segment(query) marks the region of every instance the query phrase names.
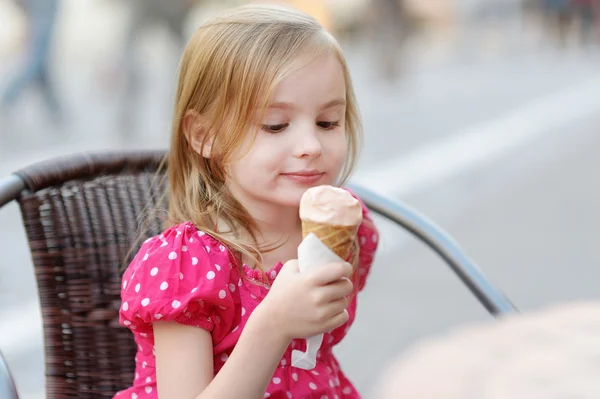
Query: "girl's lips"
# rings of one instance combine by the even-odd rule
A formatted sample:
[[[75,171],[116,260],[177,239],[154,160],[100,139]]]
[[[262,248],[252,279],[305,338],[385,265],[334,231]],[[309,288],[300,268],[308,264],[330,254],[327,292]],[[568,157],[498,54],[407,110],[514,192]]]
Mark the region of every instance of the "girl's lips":
[[[287,173],[283,174],[283,176],[297,183],[304,184],[313,184],[319,181],[323,177],[324,173],[304,173]]]

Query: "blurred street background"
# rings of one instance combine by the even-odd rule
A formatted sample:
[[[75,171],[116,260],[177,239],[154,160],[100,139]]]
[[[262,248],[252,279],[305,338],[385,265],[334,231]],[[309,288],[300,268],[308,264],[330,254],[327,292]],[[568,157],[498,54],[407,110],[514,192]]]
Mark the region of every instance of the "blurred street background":
[[[288,0],[321,20],[343,42],[364,119],[366,145],[353,181],[412,206],[446,229],[497,286],[524,312],[558,302],[600,297],[600,253],[598,242],[600,187],[600,11],[597,0]],[[219,9],[239,4],[243,0],[0,0],[0,177],[39,160],[80,151],[119,149],[166,148],[178,58],[187,39],[201,22]],[[367,398],[385,365],[420,337],[436,334],[463,323],[491,318],[442,261],[405,232],[378,218],[383,241],[365,291],[360,296],[357,320],[337,352],[345,370]],[[41,322],[31,262],[18,208],[14,203],[0,210],[0,349],[8,360],[23,399],[44,398]]]

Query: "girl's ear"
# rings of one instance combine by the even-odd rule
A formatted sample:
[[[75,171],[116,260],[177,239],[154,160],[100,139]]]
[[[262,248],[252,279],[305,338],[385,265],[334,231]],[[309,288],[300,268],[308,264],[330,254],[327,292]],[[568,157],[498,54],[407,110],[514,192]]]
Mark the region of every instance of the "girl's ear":
[[[207,123],[206,118],[194,110],[187,110],[183,118],[182,125],[184,134],[188,142],[194,151],[205,158],[210,158],[213,140],[211,136],[206,137],[207,133]]]

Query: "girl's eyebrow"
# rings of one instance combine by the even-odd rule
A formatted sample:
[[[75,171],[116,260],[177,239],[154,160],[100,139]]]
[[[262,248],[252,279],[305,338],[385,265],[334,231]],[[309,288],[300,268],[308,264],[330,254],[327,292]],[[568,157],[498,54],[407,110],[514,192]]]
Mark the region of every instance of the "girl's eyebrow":
[[[345,106],[347,101],[343,98],[336,98],[326,103],[318,108],[322,110],[339,106]],[[269,105],[269,109],[281,109],[286,110],[295,108],[293,104],[288,102],[276,102]]]

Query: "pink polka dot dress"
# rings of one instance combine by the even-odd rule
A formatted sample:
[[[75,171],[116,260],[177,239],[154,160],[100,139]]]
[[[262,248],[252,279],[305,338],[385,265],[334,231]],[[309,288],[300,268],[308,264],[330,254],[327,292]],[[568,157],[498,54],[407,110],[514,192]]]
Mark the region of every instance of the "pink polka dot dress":
[[[120,323],[130,329],[138,346],[136,357],[136,373],[131,387],[116,394],[116,399],[158,399],[156,384],[153,323],[164,321],[173,321],[187,325],[205,329],[212,334],[215,375],[220,370],[233,350],[250,315],[268,293],[268,286],[276,277],[283,263],[274,265],[266,275],[245,265],[239,266],[227,247],[213,237],[198,230],[192,223],[188,222],[169,228],[162,234],[149,239],[142,246],[123,276],[121,296]],[[355,295],[348,308],[350,318],[346,324],[324,335],[323,343],[318,353],[316,367],[310,371],[291,366],[291,354],[293,349],[306,350],[305,339],[296,339],[291,342],[273,376],[264,397],[276,399],[282,398],[353,399],[361,397],[345,376],[332,352],[333,347],[343,339],[355,319],[357,302]],[[365,206],[363,205],[364,220],[358,231],[360,246],[358,277],[358,290],[363,289],[378,242],[378,234]],[[268,280],[266,285],[256,283],[263,281]]]

